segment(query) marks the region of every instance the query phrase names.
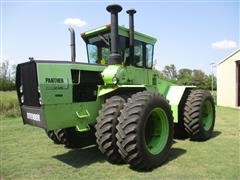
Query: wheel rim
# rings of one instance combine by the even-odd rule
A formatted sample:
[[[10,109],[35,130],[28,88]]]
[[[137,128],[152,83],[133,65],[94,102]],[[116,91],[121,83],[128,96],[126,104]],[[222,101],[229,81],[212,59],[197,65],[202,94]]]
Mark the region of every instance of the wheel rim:
[[[147,148],[150,153],[155,155],[160,153],[164,148],[167,142],[169,134],[169,125],[167,116],[165,112],[162,108],[155,108],[149,113],[145,128],[145,144]]]
[[[211,103],[208,99],[204,104],[203,109],[202,121],[204,130],[208,131],[211,128],[213,120],[213,108]]]

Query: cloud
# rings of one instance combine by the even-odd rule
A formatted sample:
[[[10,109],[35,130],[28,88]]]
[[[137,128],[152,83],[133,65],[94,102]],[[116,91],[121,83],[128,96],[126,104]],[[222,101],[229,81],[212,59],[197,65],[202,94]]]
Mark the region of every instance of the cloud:
[[[237,43],[233,41],[229,40],[223,40],[221,41],[220,41],[212,43],[211,47],[214,49],[219,49],[221,50],[226,49],[230,49],[237,48]]]
[[[67,18],[64,20],[64,24],[66,25],[75,26],[82,27],[88,24],[87,23],[87,22],[78,18]]]

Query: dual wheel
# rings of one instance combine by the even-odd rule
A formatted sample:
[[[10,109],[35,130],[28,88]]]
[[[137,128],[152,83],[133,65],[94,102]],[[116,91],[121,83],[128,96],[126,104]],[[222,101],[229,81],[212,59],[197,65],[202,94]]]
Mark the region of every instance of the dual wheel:
[[[164,96],[153,92],[143,91],[144,92],[139,92],[131,96],[127,101],[122,96],[114,96],[106,100],[106,102],[100,111],[96,126],[96,133],[97,143],[101,152],[103,153],[109,162],[118,164],[124,162],[129,163],[131,167],[138,169],[142,169],[146,170],[151,169],[163,163],[166,159],[171,147],[173,138],[173,118],[171,108]]]
[[[105,156],[108,161],[115,164],[126,162],[132,167],[139,170],[149,170],[162,164],[165,162],[169,154],[173,139],[173,118],[171,108],[165,97],[157,93],[146,91],[133,94],[128,100],[121,96],[114,96],[106,100],[101,109],[95,126],[97,143],[100,150]],[[184,103],[184,110],[183,114],[184,118],[184,131],[188,133],[189,137],[194,140],[205,140],[210,138],[214,125],[215,113],[214,104],[211,96],[208,92],[200,90],[191,92]]]

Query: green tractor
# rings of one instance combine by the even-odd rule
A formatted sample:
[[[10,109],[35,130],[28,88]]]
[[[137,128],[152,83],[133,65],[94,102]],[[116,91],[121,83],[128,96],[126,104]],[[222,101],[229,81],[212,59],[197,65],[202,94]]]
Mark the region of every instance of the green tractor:
[[[215,121],[215,107],[213,99],[209,92],[202,90],[195,90],[195,86],[178,86],[162,79],[158,75],[153,69],[153,52],[156,39],[150,36],[134,31],[134,9],[128,10],[129,18],[129,28],[118,26],[118,14],[123,8],[118,5],[111,5],[106,8],[111,14],[111,24],[80,34],[86,43],[88,58],[88,63],[75,62],[75,31],[70,27],[72,60],[67,62],[57,61],[36,60],[32,58],[27,62],[18,65],[16,73],[16,84],[19,103],[24,124],[28,124],[42,128],[46,131],[48,136],[57,144],[64,144],[69,147],[81,147],[91,144],[97,143],[99,149],[110,163],[117,164],[125,162],[135,169],[149,170],[162,164],[168,157],[174,137],[188,137],[192,140],[203,141],[211,137]]]

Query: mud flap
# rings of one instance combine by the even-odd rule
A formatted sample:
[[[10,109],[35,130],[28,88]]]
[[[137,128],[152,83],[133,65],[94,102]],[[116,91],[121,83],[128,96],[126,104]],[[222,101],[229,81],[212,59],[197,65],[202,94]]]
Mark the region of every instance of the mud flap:
[[[40,107],[35,107],[27,106],[23,105],[22,107],[21,105],[21,110],[23,121],[24,124],[28,124],[45,129],[47,129],[47,126],[44,120],[44,118],[43,109]]]

